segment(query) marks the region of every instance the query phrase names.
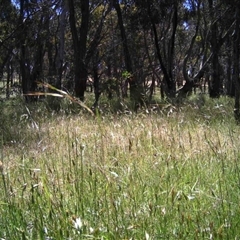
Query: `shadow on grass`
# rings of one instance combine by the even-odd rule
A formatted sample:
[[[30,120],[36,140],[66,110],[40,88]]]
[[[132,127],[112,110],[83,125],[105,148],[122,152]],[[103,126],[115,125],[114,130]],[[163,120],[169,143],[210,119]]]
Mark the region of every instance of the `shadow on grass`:
[[[17,97],[6,100],[0,102],[0,136],[2,144],[5,145],[19,144],[28,145],[28,144],[36,141],[40,141],[41,137],[41,133],[40,128],[41,128],[41,124],[54,114],[54,109],[50,110],[51,106],[50,108],[45,102],[36,102],[26,103],[21,97]]]

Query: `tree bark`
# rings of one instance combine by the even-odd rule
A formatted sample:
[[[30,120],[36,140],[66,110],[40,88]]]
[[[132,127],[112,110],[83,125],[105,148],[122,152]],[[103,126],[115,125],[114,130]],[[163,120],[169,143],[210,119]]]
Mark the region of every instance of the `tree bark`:
[[[221,94],[221,90],[223,89],[222,78],[222,67],[219,61],[219,53],[223,44],[226,40],[230,33],[234,25],[234,19],[230,22],[232,22],[231,25],[226,28],[225,29],[225,33],[223,34],[224,30],[219,31],[218,27],[220,23],[219,22],[219,17],[217,16],[214,20],[211,26],[210,31],[211,36],[209,40],[211,46],[212,58],[212,77],[209,88],[209,93],[210,97],[215,98],[219,97]],[[213,0],[208,0],[210,13],[213,17],[216,16],[217,9],[213,5]],[[232,12],[226,11],[223,14],[228,15]]]
[[[124,56],[125,63],[127,72],[131,75],[132,75],[132,77],[128,79],[128,81],[130,88],[130,98],[136,103],[138,103],[140,99],[139,98],[139,92],[137,80],[135,76],[134,77],[132,62],[129,50],[127,37],[126,34],[123,22],[122,14],[119,2],[118,0],[113,0],[113,5],[117,13],[118,21],[118,25],[120,30],[122,43]]]
[[[78,35],[78,31],[76,26],[75,11],[74,1],[72,0],[68,0],[69,12],[69,19],[73,42],[74,56],[74,72],[75,94],[79,99],[83,101],[84,99],[84,94],[86,90],[87,76],[88,76],[87,69],[85,62],[86,51],[87,47],[87,41],[89,22],[90,11],[89,8],[89,0],[82,0],[81,3],[81,23],[79,31],[79,38]]]
[[[193,47],[197,36],[198,34],[199,26],[200,22],[200,18],[199,7],[201,5],[198,5],[197,14],[197,20],[195,32],[191,40],[190,46],[189,47],[184,58],[183,63],[182,69],[183,75],[184,78],[186,82],[185,83],[182,88],[181,87],[178,91],[178,97],[185,97],[192,91],[194,84],[194,78],[189,76],[187,72],[187,64],[189,59],[192,52]]]
[[[175,81],[173,77],[172,71],[173,71],[174,50],[175,42],[175,37],[178,21],[178,12],[176,3],[174,3],[173,10],[171,18],[172,32],[171,36],[169,40],[166,56],[165,63],[160,49],[159,43],[159,39],[155,22],[154,23],[154,18],[152,15],[151,4],[150,0],[148,0],[147,3],[147,9],[151,24],[154,36],[154,39],[157,56],[164,76],[164,84],[163,82],[165,92],[167,96],[171,97],[169,98],[175,97],[176,90],[176,86]]]
[[[61,13],[59,19],[59,45],[56,59],[56,63],[57,73],[58,77],[56,85],[57,88],[61,89],[62,85],[62,77],[64,64],[64,60],[65,38],[65,31],[66,27],[67,11],[66,0],[62,0],[61,5]]]
[[[211,83],[209,87],[209,93],[210,97],[215,98],[219,97],[220,95],[220,73],[219,68],[220,70],[220,65],[218,56],[220,48],[219,43],[218,45],[217,28],[217,22],[216,22],[212,25],[211,30],[211,37],[210,41],[213,55],[212,60],[212,76]]]
[[[27,53],[26,52],[26,36],[27,32],[24,21],[24,0],[20,0],[20,12],[19,21],[19,25],[22,25],[22,30],[20,36],[20,60],[19,58],[20,65],[20,69],[22,81],[22,90],[23,94],[25,94],[27,93],[29,89],[28,85],[29,81],[29,78],[26,64],[25,63]],[[27,100],[27,96],[25,96],[26,101]]]
[[[234,68],[233,79],[235,86],[235,102],[234,109],[235,119],[238,121],[236,122],[240,122],[240,83],[239,72],[240,74],[239,68],[239,64],[240,56],[239,58],[240,50],[240,27],[240,20],[239,16],[240,12],[240,5],[238,4],[237,3],[235,17],[236,18],[235,29],[233,37],[233,47],[234,45],[233,52],[233,64]]]

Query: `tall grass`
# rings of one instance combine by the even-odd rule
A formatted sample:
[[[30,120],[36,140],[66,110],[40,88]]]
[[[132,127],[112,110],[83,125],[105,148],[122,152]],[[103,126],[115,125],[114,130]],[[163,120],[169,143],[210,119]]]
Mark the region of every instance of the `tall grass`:
[[[43,113],[39,114],[28,108],[30,118],[24,122],[27,127],[24,135],[25,141],[17,140],[1,146],[1,178],[0,183],[2,191],[0,198],[0,238],[5,239],[197,239],[239,239],[240,208],[239,137],[239,128],[234,122],[227,99],[220,99],[199,107],[197,98],[181,107],[168,106],[158,114],[105,115],[95,117],[83,115],[54,115],[46,120]],[[37,128],[32,125],[32,121],[36,122]]]

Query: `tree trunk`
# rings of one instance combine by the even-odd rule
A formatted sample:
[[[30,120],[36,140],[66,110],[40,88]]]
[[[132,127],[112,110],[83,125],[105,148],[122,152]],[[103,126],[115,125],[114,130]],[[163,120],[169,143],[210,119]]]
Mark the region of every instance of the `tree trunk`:
[[[195,32],[191,40],[190,45],[186,53],[186,55],[183,62],[182,69],[183,77],[185,80],[186,81],[182,88],[181,87],[178,91],[178,97],[186,97],[190,92],[191,94],[194,84],[194,78],[189,76],[187,72],[187,64],[189,59],[192,52],[193,47],[197,36],[198,34],[199,27],[200,21],[199,6],[201,5],[198,5],[198,11],[196,27]]]
[[[78,38],[78,33],[76,25],[75,14],[74,2],[73,0],[69,0],[68,2],[69,12],[69,18],[72,36],[73,41],[74,57],[74,70],[75,94],[79,99],[83,101],[84,99],[84,94],[86,90],[86,86],[88,73],[87,72],[87,68],[85,64],[86,49],[87,45],[88,28],[89,22],[89,0],[82,0],[81,3],[81,25],[79,31],[79,36]]]
[[[174,9],[172,15],[172,32],[171,37],[169,42],[168,51],[168,65],[167,63],[168,69],[168,73],[170,80],[171,84],[169,86],[169,92],[171,97],[175,97],[176,89],[176,82],[173,76],[174,60],[175,49],[175,45],[176,31],[178,23],[178,8],[175,4],[174,7]]]
[[[19,25],[22,25],[22,30],[20,36],[20,47],[21,45],[20,52],[20,60],[19,58],[20,64],[20,69],[22,81],[22,91],[25,96],[25,100],[28,101],[28,96],[25,95],[26,94],[28,93],[29,89],[30,73],[26,63],[26,56],[28,55],[27,51],[26,42],[27,30],[24,21],[24,0],[21,0],[20,3],[20,12]]]
[[[83,61],[77,58],[75,61],[75,79],[74,77],[75,85],[75,93],[76,97],[77,97],[82,101],[84,101],[84,95],[86,90],[88,73],[85,65]]]
[[[67,8],[66,4],[67,4],[65,0],[62,0],[61,7],[62,12],[61,13],[59,19],[59,45],[56,60],[56,66],[58,78],[57,77],[56,87],[60,89],[61,89],[62,85],[62,77],[64,65],[64,61],[65,37],[65,32],[67,16]]]
[[[210,31],[211,35],[210,39],[211,51],[213,55],[212,58],[212,70],[211,79],[209,87],[209,94],[211,98],[216,98],[220,97],[221,93],[221,91],[223,88],[222,84],[221,67],[219,60],[219,54],[221,47],[226,39],[227,39],[227,37],[230,32],[231,27],[230,26],[224,35],[223,36],[223,31],[219,31],[218,27],[219,23],[216,19],[211,26]],[[210,13],[212,16],[216,16],[216,10],[214,6],[213,0],[208,0]]]
[[[121,9],[119,3],[119,1],[115,0],[113,1],[113,5],[117,13],[118,19],[118,25],[120,30],[122,43],[123,47],[124,58],[127,72],[133,76],[128,81],[130,88],[130,98],[137,103],[139,100],[137,96],[138,95],[138,91],[137,80],[133,73],[133,70],[131,58],[128,46],[128,43],[124,26],[123,21]]]
[[[231,97],[235,97],[233,96],[235,95],[234,88],[235,90],[234,85],[232,77],[232,56],[233,52],[230,50],[228,54],[227,61],[227,80],[226,78],[227,82],[226,86],[227,90],[227,95]]]
[[[20,58],[20,68],[22,83],[22,89],[23,95],[25,95],[26,102],[28,99],[28,97],[24,94],[27,94],[29,90],[29,72],[25,63],[26,55],[26,48],[24,43],[22,43]]]
[[[240,122],[240,85],[239,72],[240,74],[239,68],[239,64],[240,56],[239,58],[240,50],[240,27],[240,20],[239,16],[240,12],[240,8],[239,4],[237,4],[236,9],[236,15],[235,13],[236,18],[235,29],[233,37],[233,63],[234,69],[233,78],[235,86],[235,104],[234,109],[235,119],[238,121],[236,122]]]
[[[178,20],[178,12],[176,3],[174,3],[172,15],[171,19],[172,23],[172,32],[171,37],[170,37],[166,55],[167,56],[164,62],[160,48],[159,43],[159,39],[157,31],[155,21],[154,23],[154,18],[152,15],[151,4],[150,0],[148,0],[147,3],[147,9],[149,18],[151,23],[154,36],[154,40],[156,49],[157,56],[164,76],[164,81],[165,81],[162,85],[164,86],[164,90],[167,96],[171,97],[169,98],[175,97],[176,90],[176,86],[175,81],[173,78],[173,73],[172,75],[173,67],[174,53],[175,37]]]
[[[6,98],[8,99],[10,98],[10,94],[11,80],[11,76],[12,78],[11,74],[12,74],[11,68],[11,64],[12,63],[8,62],[7,67],[7,78],[6,93]]]
[[[233,42],[230,36],[227,38],[226,45],[227,50],[226,67],[226,92],[227,96],[233,97],[235,96],[234,87],[232,76],[233,60],[233,51],[230,50],[233,48]]]
[[[212,73],[211,80],[209,88],[209,94],[211,98],[216,98],[220,97],[220,90],[221,86],[220,82],[220,65],[218,57],[218,55],[219,49],[218,51],[217,46],[214,46],[212,52],[213,52],[212,63]]]

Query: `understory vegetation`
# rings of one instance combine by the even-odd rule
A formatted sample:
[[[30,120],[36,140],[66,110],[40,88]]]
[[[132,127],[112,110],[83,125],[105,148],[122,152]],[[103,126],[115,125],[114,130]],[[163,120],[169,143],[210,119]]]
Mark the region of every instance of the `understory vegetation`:
[[[114,103],[102,102],[102,112],[93,116],[62,100],[61,109],[56,112],[52,111],[46,102],[26,104],[20,99],[0,102],[1,120],[0,170],[1,174],[0,186],[1,190],[0,203],[0,239],[154,239],[239,239],[240,209],[240,154],[239,127],[235,122],[232,112],[233,100],[226,97],[209,100],[207,96],[194,95],[181,104],[157,103],[148,109],[142,109],[137,114],[130,111],[126,103],[122,103],[122,111],[114,111]]]

